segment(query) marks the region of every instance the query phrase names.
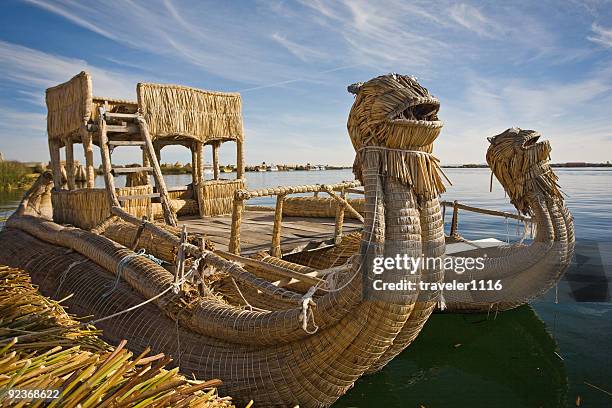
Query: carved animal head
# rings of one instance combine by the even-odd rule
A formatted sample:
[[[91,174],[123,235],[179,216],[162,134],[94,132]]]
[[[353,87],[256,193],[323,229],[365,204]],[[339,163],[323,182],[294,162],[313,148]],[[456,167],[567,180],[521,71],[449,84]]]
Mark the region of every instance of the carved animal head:
[[[357,153],[354,168],[355,176],[362,181],[362,167],[365,163],[365,151],[376,149],[379,153],[378,160],[380,174],[394,177],[404,184],[413,188],[417,196],[429,198],[435,197],[445,190],[439,175],[439,168],[437,159],[431,155],[433,143],[441,131],[443,124],[438,119],[440,103],[428,90],[420,85],[414,77],[396,74],[389,74],[374,78],[364,83],[354,84],[348,87],[349,92],[354,93],[356,97],[350,112],[347,126],[352,143]]]
[[[486,157],[487,163],[508,194],[512,202],[520,212],[527,214],[531,213],[529,205],[528,193],[538,194],[543,198],[557,198],[562,199],[556,177],[549,164],[551,147],[548,141],[540,141],[541,134],[533,130],[525,130],[518,128],[511,128],[495,136],[487,138],[490,143]]]
[[[437,137],[443,125],[438,119],[438,113],[440,106],[438,99],[432,96],[427,89],[421,86],[414,77],[396,74],[389,74],[374,78],[362,84],[354,84],[349,87],[349,91],[357,95],[349,115],[348,124],[348,129],[354,148],[358,150],[365,146],[373,145],[399,149],[414,148],[418,150],[429,147]]]

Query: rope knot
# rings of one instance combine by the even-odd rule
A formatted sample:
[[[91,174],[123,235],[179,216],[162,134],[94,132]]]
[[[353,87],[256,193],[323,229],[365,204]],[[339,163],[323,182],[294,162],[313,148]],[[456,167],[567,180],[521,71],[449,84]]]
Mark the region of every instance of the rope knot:
[[[317,289],[317,286],[311,286],[307,292],[301,299],[302,305],[302,315],[301,313],[302,328],[306,333],[311,334],[315,334],[319,328],[316,324],[314,320],[314,315],[310,307],[316,305],[312,298]],[[308,317],[311,317],[314,329],[309,331],[308,327]]]

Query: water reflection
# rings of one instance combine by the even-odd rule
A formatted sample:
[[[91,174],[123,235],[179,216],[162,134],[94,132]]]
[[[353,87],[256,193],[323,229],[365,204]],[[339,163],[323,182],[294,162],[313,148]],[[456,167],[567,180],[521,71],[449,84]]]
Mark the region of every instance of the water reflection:
[[[25,191],[19,190],[4,190],[0,189],[0,229],[4,226],[6,220],[13,212],[19,203]]]
[[[564,406],[568,385],[564,363],[557,353],[557,346],[543,323],[528,305],[496,315],[476,314],[471,315],[449,314],[436,314],[431,317],[422,332],[413,344],[379,373],[361,378],[352,390],[337,403],[339,407],[379,406],[390,407],[550,407]]]

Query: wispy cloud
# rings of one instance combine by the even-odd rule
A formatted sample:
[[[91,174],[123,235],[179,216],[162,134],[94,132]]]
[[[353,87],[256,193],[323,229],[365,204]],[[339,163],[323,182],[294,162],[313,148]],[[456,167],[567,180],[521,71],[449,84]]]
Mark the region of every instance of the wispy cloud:
[[[218,4],[214,11],[210,5],[202,3],[182,7],[167,0],[153,0],[145,3],[131,2],[122,2],[120,7],[111,7],[103,2],[91,2],[86,5],[76,3],[70,0],[28,0],[34,5],[61,16],[82,27],[104,36],[120,44],[139,50],[184,61],[215,75],[233,80],[256,84],[273,80],[285,80],[308,72],[304,67],[294,66],[283,61],[283,54],[287,51],[279,49],[276,53],[266,46],[269,42],[271,33],[266,29],[265,22],[255,16],[251,19],[239,14],[234,14],[228,4]],[[92,23],[91,16],[96,16],[95,21],[104,21],[104,28]],[[301,53],[306,52],[306,48],[302,48]],[[246,65],[251,69],[244,69]]]
[[[486,37],[493,37],[498,34],[497,26],[491,22],[489,18],[485,17],[477,8],[467,4],[457,4],[450,8],[449,14],[452,20],[453,20],[465,28],[476,33],[481,36]]]
[[[22,94],[31,98],[30,102],[39,105],[44,105],[44,90],[48,87],[56,85],[69,79],[73,75],[83,70],[89,71],[94,77],[94,92],[100,95],[111,97],[134,99],[135,94],[136,78],[129,75],[110,71],[93,66],[83,60],[68,58],[43,52],[16,44],[0,41],[0,76],[6,81],[18,84]]]
[[[319,59],[325,57],[325,53],[313,48],[302,45],[288,39],[285,36],[278,33],[275,33],[270,37],[279,44],[301,60],[305,62],[309,62],[313,59]]]
[[[590,72],[588,78],[562,82],[552,79],[537,81],[527,78],[496,78],[472,74],[468,78],[464,92],[447,100],[443,106],[444,132],[438,144],[438,153],[447,160],[456,156],[457,150],[462,152],[460,159],[455,159],[453,163],[464,161],[483,162],[486,149],[485,137],[499,133],[512,126],[540,130],[553,144],[553,161],[608,161],[608,152],[601,149],[612,135],[612,124],[608,112],[612,97],[612,73],[609,69]],[[461,148],[468,145],[474,147],[468,151]]]
[[[27,152],[25,159],[39,158],[41,159],[48,156],[48,150],[46,150],[46,143],[37,143],[37,141],[46,141],[46,115],[41,113],[25,112],[6,107],[0,106],[0,141],[6,141],[6,143],[2,143],[2,151],[5,158],[13,160],[24,160],[24,152]]]
[[[111,7],[103,2],[79,2],[75,0],[25,0],[31,5],[63,18],[64,22],[35,35],[49,37],[44,49],[38,50],[14,43],[39,44],[17,29],[0,39],[0,120],[4,120],[0,142],[17,133],[17,123],[7,119],[14,114],[21,121],[41,120],[28,112],[43,111],[44,88],[62,82],[84,68],[93,74],[95,94],[132,98],[137,81],[178,82],[188,85],[242,91],[249,160],[311,160],[315,156],[331,163],[351,163],[353,153],[347,139],[345,123],[352,98],[344,91],[347,84],[389,72],[413,73],[442,100],[441,117],[447,124],[436,150],[443,161],[483,161],[485,137],[510,126],[535,127],[554,137],[555,158],[600,160],[610,151],[612,122],[606,110],[612,103],[611,73],[597,67],[609,66],[609,54],[596,49],[612,47],[612,28],[604,24],[612,12],[609,1],[570,2],[552,9],[548,3],[524,1],[500,4],[480,1],[389,0],[382,2],[363,0],[317,0],[237,2],[210,2],[159,0],[122,2],[121,7]],[[164,154],[166,160],[189,160],[187,150],[177,148]],[[585,146],[577,134],[603,142]],[[72,37],[75,45],[69,44],[77,58],[62,55]],[[82,47],[83,36],[92,42],[92,47]],[[49,13],[34,13],[43,23]],[[41,131],[37,125],[27,134]]]
[[[592,26],[592,31],[594,35],[588,36],[588,40],[608,48],[612,47],[612,28],[605,28],[595,23]]]

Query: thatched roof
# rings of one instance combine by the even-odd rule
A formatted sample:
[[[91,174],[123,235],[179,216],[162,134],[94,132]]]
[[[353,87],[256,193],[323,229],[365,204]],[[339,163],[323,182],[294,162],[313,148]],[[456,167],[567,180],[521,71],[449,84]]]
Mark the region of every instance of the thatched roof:
[[[142,83],[137,84],[138,102],[100,97],[93,97],[91,75],[83,71],[63,84],[47,89],[46,100],[48,111],[47,124],[49,140],[59,140],[62,144],[65,137],[73,137],[77,142],[79,133],[88,122],[96,122],[98,118],[98,108],[104,106],[112,112],[129,113],[140,112],[144,117],[153,140],[165,140],[181,142],[199,141],[206,144],[217,141],[243,141],[243,129],[240,94],[208,91],[183,86]]]
[[[91,77],[87,72],[83,71],[65,83],[46,89],[46,103],[48,111],[47,122],[47,129],[49,140],[60,140],[65,137],[78,133],[82,126],[88,122],[91,118],[92,112],[92,82]]]
[[[243,128],[241,110],[241,94],[208,91],[182,86],[145,83],[139,83],[137,89],[139,110],[143,115],[149,127],[149,131],[154,139],[193,139],[206,143],[213,141],[243,140]]]

